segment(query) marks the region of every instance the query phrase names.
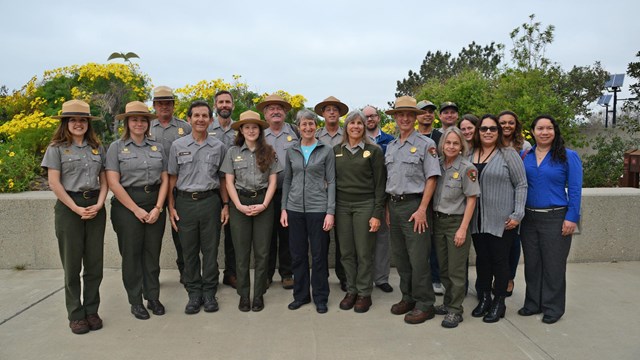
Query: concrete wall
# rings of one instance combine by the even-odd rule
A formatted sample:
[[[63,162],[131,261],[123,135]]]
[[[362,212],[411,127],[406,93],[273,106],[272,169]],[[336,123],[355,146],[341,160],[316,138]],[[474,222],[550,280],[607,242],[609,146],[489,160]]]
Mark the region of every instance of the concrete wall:
[[[573,262],[634,261],[640,260],[640,190],[629,188],[601,188],[597,189],[584,189],[580,232],[574,236],[569,260]],[[51,191],[17,193],[15,194],[0,194],[0,268],[7,269],[22,266],[32,269],[61,268],[54,228],[54,214],[53,209],[56,199]],[[116,238],[108,216],[105,238],[105,256],[104,265],[108,268],[117,268],[121,265]],[[161,262],[162,268],[175,268],[175,253],[168,225],[164,235]],[[223,268],[223,246],[221,240],[219,263]],[[330,254],[329,260],[332,265],[334,256]],[[334,243],[332,240],[330,250],[332,254]],[[109,211],[109,201],[107,201],[107,211]]]

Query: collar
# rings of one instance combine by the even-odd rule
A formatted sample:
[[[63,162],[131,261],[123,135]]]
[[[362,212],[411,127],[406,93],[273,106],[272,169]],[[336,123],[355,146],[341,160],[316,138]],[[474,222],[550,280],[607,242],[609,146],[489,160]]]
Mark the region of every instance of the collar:
[[[456,170],[459,170],[461,166],[462,158],[463,154],[459,154],[454,161],[450,167]],[[445,164],[444,156],[442,156],[440,160],[440,162],[443,168],[444,168]]]
[[[347,142],[343,144],[342,143],[342,147],[349,149],[349,148],[354,149],[357,147],[362,148],[360,149],[364,149],[365,145],[364,141],[360,141],[356,146],[356,147],[350,147],[349,143]]]
[[[343,133],[343,129],[342,127],[338,127],[338,130],[335,135],[331,136],[328,132],[325,127],[324,127],[319,130],[318,137],[325,135],[325,134],[332,137],[333,137],[344,134]]]

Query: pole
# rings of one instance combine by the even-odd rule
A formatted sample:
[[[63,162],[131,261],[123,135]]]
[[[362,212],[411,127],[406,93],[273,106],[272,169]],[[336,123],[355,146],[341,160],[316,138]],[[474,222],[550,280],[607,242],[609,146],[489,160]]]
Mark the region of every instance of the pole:
[[[609,111],[608,108],[608,104],[603,105],[605,106],[605,128],[608,128],[608,115]]]
[[[613,104],[614,102],[613,109],[612,124],[612,128],[615,128],[616,122],[616,117],[617,99],[617,93],[619,90],[619,88],[617,87],[613,87]]]

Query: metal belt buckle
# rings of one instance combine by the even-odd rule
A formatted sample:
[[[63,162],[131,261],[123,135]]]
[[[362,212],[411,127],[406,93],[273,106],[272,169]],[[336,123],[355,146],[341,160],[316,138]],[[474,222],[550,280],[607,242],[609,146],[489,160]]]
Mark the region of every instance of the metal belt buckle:
[[[253,190],[253,195],[249,197],[253,198],[257,197],[258,194],[257,191]]]
[[[198,196],[198,192],[193,192],[191,195],[192,200],[198,200],[197,194]]]
[[[143,187],[145,193],[151,193],[150,189],[149,191],[148,188],[150,185],[145,185],[144,188]]]
[[[92,198],[88,196],[91,194],[88,194],[92,191],[83,191],[82,195],[83,199],[89,199]]]

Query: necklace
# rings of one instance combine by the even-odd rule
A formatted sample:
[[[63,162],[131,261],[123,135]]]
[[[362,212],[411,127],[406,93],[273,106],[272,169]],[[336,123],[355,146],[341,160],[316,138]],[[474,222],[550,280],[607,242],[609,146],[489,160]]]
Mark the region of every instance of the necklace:
[[[497,146],[494,146],[489,154],[482,160],[483,150],[483,148],[481,147],[478,154],[478,159],[479,163],[486,163],[491,156],[494,152]]]

